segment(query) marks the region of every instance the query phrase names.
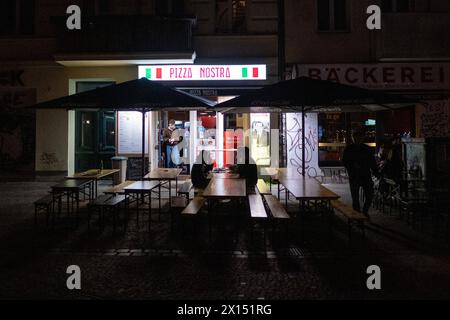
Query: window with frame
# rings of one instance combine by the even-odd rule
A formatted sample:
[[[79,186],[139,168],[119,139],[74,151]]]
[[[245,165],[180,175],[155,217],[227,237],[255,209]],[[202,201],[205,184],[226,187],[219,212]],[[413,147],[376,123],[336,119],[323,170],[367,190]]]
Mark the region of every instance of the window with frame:
[[[411,11],[411,7],[410,0],[382,0],[381,5],[381,9],[383,13],[402,12],[409,12]]]
[[[344,32],[349,31],[350,27],[349,14],[349,0],[317,0],[318,24],[318,30],[326,32]]]
[[[0,35],[29,35],[34,34],[35,28],[35,0],[0,0]]]
[[[233,33],[238,34],[247,32],[247,0],[216,0],[215,17],[215,33]]]

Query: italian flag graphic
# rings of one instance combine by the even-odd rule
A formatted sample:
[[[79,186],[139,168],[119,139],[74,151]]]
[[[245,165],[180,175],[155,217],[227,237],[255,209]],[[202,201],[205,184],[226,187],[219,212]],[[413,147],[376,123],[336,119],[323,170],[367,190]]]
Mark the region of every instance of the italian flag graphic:
[[[156,68],[156,73],[154,79],[161,79],[162,77],[162,68]],[[146,71],[146,78],[148,79],[152,79],[152,70],[151,68],[147,68]]]
[[[249,68],[247,67],[243,67],[242,70],[242,78],[258,78],[259,74],[258,72],[258,68],[257,67]],[[251,75],[250,76],[249,71],[251,71]]]

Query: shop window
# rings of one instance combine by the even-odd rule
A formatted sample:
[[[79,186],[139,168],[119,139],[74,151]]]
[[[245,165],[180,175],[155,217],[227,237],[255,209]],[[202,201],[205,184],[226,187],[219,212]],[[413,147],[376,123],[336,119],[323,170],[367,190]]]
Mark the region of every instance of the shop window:
[[[411,11],[410,0],[382,0],[382,4],[381,6],[382,12],[390,13],[395,12],[407,12]]]
[[[364,142],[371,147],[376,147],[376,115],[372,113],[320,113],[318,117],[319,159],[319,166],[323,167],[332,166],[342,166],[341,162],[344,149],[351,141],[351,132],[355,130],[362,132],[365,134]]]
[[[246,0],[217,0],[215,12],[216,24],[215,29],[216,33],[246,33],[246,25],[247,5]]]
[[[30,35],[34,33],[35,27],[35,0],[2,0],[0,3],[0,35]]]
[[[349,0],[317,0],[318,20],[318,31],[330,32],[337,31],[335,32],[349,31],[349,16]]]

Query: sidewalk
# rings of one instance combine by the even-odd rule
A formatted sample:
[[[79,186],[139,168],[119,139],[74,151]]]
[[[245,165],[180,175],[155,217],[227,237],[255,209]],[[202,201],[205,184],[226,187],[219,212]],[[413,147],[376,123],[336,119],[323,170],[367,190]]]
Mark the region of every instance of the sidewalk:
[[[330,240],[321,219],[309,218],[306,227],[305,242],[299,242],[295,227],[290,242],[279,244],[274,237],[269,237],[266,256],[261,244],[261,230],[257,229],[255,243],[251,242],[245,230],[240,230],[237,240],[233,241],[233,229],[226,223],[214,232],[213,242],[208,244],[204,224],[194,237],[183,238],[179,233],[171,236],[167,213],[159,222],[156,212],[152,217],[152,233],[148,236],[146,223],[141,223],[139,230],[132,221],[126,233],[113,235],[111,224],[102,232],[97,231],[87,232],[87,224],[84,219],[78,228],[70,228],[70,224],[59,223],[54,230],[45,229],[42,218],[39,226],[35,230],[33,201],[46,194],[53,182],[43,182],[12,182],[0,183],[0,268],[0,298],[16,298],[45,299],[52,298],[75,299],[81,298],[162,299],[311,299],[450,298],[450,248],[444,241],[423,231],[414,230],[396,217],[372,211],[372,222],[367,229],[365,241],[355,232],[353,244],[348,243],[346,225],[337,218]],[[82,271],[82,290],[74,292],[66,288],[66,267],[72,264],[79,265]],[[382,290],[371,291],[366,288],[366,267],[374,264],[380,266],[382,273]],[[344,202],[349,202],[348,186],[344,184],[330,184],[326,186],[339,194]]]

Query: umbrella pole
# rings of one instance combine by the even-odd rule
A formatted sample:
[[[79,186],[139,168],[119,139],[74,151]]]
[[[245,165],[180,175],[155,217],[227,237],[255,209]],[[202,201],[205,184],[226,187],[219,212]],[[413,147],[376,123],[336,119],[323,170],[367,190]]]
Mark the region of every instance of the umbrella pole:
[[[305,112],[304,106],[302,106],[302,174],[304,177],[306,172],[305,154],[305,130],[305,115],[304,110]]]
[[[145,133],[145,109],[142,109],[142,160],[142,167],[141,171],[142,179],[145,175]]]

